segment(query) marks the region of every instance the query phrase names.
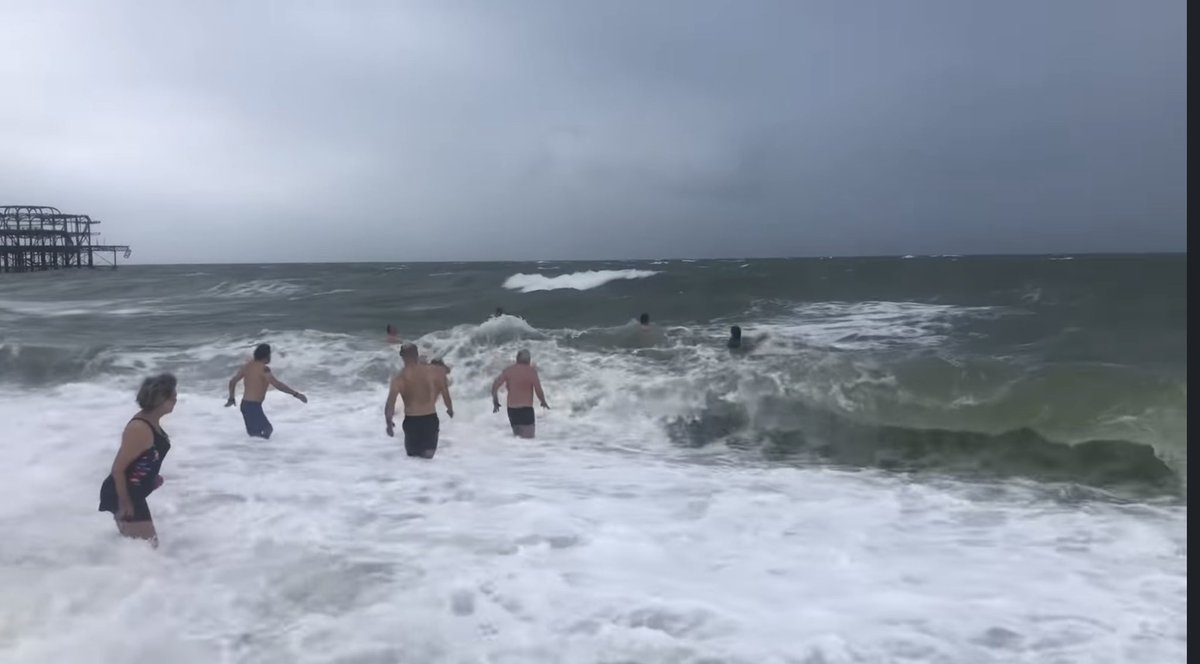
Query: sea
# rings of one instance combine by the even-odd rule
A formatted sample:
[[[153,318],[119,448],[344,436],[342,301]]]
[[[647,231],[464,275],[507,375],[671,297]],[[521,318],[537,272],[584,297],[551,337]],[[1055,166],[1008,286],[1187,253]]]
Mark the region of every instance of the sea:
[[[201,664],[568,663],[1184,663],[1187,655],[1187,255],[838,258],[555,262],[139,266],[0,276],[0,662]],[[178,376],[179,403],[162,422],[173,443],[162,470],[166,483],[150,497],[160,547],[121,538],[97,500],[143,378],[161,371]],[[407,458],[400,439],[386,436],[383,409],[399,354],[386,340],[386,325],[451,367],[454,418],[441,411],[441,443],[433,460]],[[272,344],[274,374],[309,397],[307,405],[273,390],[264,404],[276,430],[270,441],[247,438],[238,409],[224,407],[228,381],[260,342]],[[538,411],[536,440],[517,439],[491,405],[490,384],[522,348],[531,351],[551,409]],[[731,353],[725,342],[733,325],[741,326],[748,347]]]

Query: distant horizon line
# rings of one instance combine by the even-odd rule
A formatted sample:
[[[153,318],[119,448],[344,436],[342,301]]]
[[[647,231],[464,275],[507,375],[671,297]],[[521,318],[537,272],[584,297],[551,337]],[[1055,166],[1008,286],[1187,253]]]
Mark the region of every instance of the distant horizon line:
[[[933,254],[881,254],[782,256],[756,257],[739,256],[716,257],[693,257],[558,259],[448,260],[301,260],[257,262],[251,261],[203,262],[125,262],[118,266],[205,266],[228,265],[359,265],[430,264],[447,263],[470,264],[555,263],[603,263],[607,262],[648,263],[658,261],[678,262],[691,261],[750,261],[884,259],[977,258],[1075,258],[1161,256],[1187,256],[1187,250],[1179,251],[1013,253]]]

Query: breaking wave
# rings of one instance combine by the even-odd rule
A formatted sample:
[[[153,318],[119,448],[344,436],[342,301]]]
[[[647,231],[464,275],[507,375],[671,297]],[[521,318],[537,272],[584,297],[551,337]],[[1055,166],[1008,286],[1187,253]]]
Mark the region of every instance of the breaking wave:
[[[657,275],[657,271],[630,269],[622,270],[591,270],[550,277],[538,274],[517,273],[511,276],[504,282],[503,287],[510,290],[515,290],[525,293],[566,289],[583,291],[597,288],[613,281],[642,279]]]
[[[1091,440],[1070,444],[1053,441],[1027,427],[994,434],[975,431],[911,428],[859,422],[834,412],[800,402],[774,398],[754,405],[755,415],[744,405],[714,399],[698,415],[676,417],[667,424],[668,434],[679,444],[701,447],[721,442],[735,448],[759,449],[770,458],[912,473],[935,473],[978,478],[1020,478],[1145,493],[1179,494],[1185,490],[1182,479],[1149,445],[1125,440]]]

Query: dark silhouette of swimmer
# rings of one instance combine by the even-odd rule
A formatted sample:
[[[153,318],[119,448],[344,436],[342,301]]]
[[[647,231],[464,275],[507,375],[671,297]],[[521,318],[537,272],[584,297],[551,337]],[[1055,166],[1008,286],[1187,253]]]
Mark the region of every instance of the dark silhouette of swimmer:
[[[735,325],[730,328],[731,337],[727,342],[727,347],[730,349],[739,349],[742,345],[742,331],[740,327]]]
[[[730,327],[730,337],[727,341],[726,345],[731,352],[740,353],[745,353],[753,351],[769,335],[762,333],[752,338],[743,338],[742,329],[736,325]]]
[[[392,324],[388,324],[386,328],[387,338],[387,343],[392,344],[396,344],[402,341],[398,334],[397,330]]]
[[[638,325],[635,330],[634,337],[639,345],[646,346],[653,346],[662,340],[660,331],[656,325],[652,324],[648,313],[642,313],[638,319]]]
[[[493,317],[497,318],[502,316],[506,314],[505,313],[504,311],[501,307],[497,307],[493,316]]]

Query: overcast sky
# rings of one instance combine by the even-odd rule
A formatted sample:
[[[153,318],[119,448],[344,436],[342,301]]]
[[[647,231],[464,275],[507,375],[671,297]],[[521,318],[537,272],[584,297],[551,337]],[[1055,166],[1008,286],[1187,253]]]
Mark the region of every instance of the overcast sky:
[[[105,240],[131,244],[138,263],[905,254],[1185,250],[1186,239],[1186,0],[927,1],[923,0],[507,2],[53,2],[5,0],[0,9],[5,35],[0,62],[0,204],[43,204],[100,218]]]

